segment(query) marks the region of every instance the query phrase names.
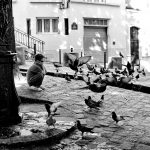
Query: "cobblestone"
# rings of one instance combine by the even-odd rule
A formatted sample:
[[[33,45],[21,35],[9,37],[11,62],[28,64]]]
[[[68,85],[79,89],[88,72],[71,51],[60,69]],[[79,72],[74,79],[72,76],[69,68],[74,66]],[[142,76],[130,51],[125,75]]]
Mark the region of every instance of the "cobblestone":
[[[43,84],[46,88],[45,91],[39,92],[34,92],[29,89],[24,79],[24,83],[16,85],[17,91],[20,97],[27,97],[33,100],[39,100],[44,102],[48,101],[52,102],[63,101],[62,107],[58,109],[59,116],[57,116],[57,120],[64,120],[64,116],[67,121],[72,121],[78,119],[82,122],[80,123],[90,126],[95,126],[94,131],[96,133],[95,135],[89,134],[85,134],[85,138],[90,138],[81,140],[81,133],[79,130],[65,141],[64,139],[65,147],[64,145],[63,149],[81,149],[81,146],[83,149],[118,150],[145,150],[149,149],[150,133],[150,95],[145,93],[139,92],[134,91],[116,87],[108,86],[104,93],[96,93],[92,92],[88,89],[83,89],[81,88],[87,85],[82,81],[77,80],[73,80],[69,83],[66,82],[64,78],[48,76],[45,76]],[[105,98],[103,106],[98,110],[91,110],[85,105],[84,100],[89,94],[95,101],[99,100],[102,94],[104,94]],[[116,111],[120,115],[126,115],[125,120],[117,124],[112,120],[111,115],[111,111]],[[63,73],[67,72],[70,74],[74,73],[66,67],[60,69],[60,72]],[[149,87],[148,81],[145,80],[145,78],[143,78],[136,83],[145,84],[146,81]],[[48,71],[55,72],[55,68],[50,65],[49,69],[47,64]],[[150,81],[150,75],[146,79]],[[62,145],[57,146],[62,148]],[[91,140],[89,143],[89,139]]]

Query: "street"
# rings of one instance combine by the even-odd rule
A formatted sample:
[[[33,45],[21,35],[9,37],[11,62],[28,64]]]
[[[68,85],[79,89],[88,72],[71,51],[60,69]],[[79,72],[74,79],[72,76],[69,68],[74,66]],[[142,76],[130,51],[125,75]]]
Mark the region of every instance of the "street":
[[[82,125],[83,124],[90,127],[94,127],[94,133],[84,133],[83,140],[80,131],[76,130],[76,132],[66,139],[63,139],[58,145],[54,145],[56,149],[62,149],[66,150],[77,149],[104,149],[111,150],[116,149],[146,150],[150,149],[149,145],[150,143],[150,114],[150,95],[145,93],[137,92],[131,90],[127,90],[120,88],[108,86],[105,92],[101,93],[96,93],[92,92],[88,89],[84,88],[86,85],[83,81],[73,80],[69,83],[63,78],[54,77],[46,76],[43,84],[46,88],[44,92],[30,93],[28,91],[28,96],[34,97],[42,99],[46,99],[53,102],[63,101],[62,105],[57,111],[59,115],[55,116],[56,120],[65,117],[72,121],[80,120]],[[99,110],[95,109],[90,109],[85,105],[84,99],[90,96],[96,101],[100,100],[102,94],[104,94],[104,101],[103,105]],[[117,124],[112,120],[111,113],[113,110],[119,115],[126,116],[125,120],[121,121]],[[26,90],[22,90],[18,87],[17,90],[20,95],[27,95],[27,86],[26,88],[25,86],[21,88]],[[49,149],[49,146],[45,147],[44,145],[43,149]],[[32,105],[27,109],[32,109]],[[42,104],[42,109],[44,109]]]

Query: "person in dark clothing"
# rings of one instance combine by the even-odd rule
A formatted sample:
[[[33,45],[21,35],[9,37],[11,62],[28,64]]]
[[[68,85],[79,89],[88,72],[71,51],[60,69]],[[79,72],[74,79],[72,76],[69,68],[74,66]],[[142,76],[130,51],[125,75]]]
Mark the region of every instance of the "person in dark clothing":
[[[45,75],[47,71],[46,70],[45,66],[43,64],[45,58],[42,54],[38,54],[36,55],[35,56],[35,60],[32,66],[28,69],[27,74],[27,82],[30,88],[30,89],[38,91],[40,91],[44,90],[44,87],[41,86]]]

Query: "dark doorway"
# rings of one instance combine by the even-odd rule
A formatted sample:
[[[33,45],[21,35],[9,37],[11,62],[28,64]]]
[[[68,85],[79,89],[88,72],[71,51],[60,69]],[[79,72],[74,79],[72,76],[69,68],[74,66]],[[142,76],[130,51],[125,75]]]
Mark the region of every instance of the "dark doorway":
[[[64,18],[65,28],[65,35],[69,35],[69,19],[68,18]]]
[[[139,45],[138,32],[139,28],[137,27],[131,27],[130,30],[130,35],[131,49],[131,61],[132,65],[139,65]]]

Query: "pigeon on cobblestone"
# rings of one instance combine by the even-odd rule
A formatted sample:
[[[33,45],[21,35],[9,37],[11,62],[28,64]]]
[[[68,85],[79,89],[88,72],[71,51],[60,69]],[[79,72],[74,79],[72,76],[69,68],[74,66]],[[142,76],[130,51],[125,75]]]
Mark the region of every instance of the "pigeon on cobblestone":
[[[137,80],[138,80],[140,76],[139,73],[135,76],[136,81]]]
[[[65,78],[67,82],[71,82],[71,78],[69,76],[67,72],[65,75]]]
[[[93,83],[101,82],[102,79],[101,75],[97,76],[93,81]]]
[[[60,71],[57,69],[61,67],[63,67],[61,66],[63,65],[58,62],[53,62],[54,67],[56,68],[56,72]]]
[[[46,104],[45,103],[45,107],[48,113],[48,116],[53,115],[54,115],[57,110],[57,108],[63,103],[61,102],[56,102],[54,103],[52,105]]]
[[[143,67],[142,72],[143,76],[146,76],[146,74]]]
[[[105,91],[107,86],[107,84],[105,83],[92,83],[94,84],[89,84],[89,89],[94,92],[100,93]]]
[[[121,74],[126,76],[127,75],[128,75],[127,69],[125,67],[124,70],[120,72]]]
[[[84,64],[85,64],[89,61],[91,60],[91,56],[87,56],[81,57],[78,58],[78,57],[72,54],[68,53],[67,52],[68,63],[69,67],[73,70],[75,71],[75,76],[79,70],[77,69],[80,67]]]
[[[123,83],[121,84],[125,83],[126,84],[130,82],[133,78],[132,76],[123,76],[118,79],[120,83]]]
[[[53,125],[55,129],[56,118],[55,120],[51,114],[46,121],[46,122],[48,126],[52,126]]]
[[[49,104],[45,104],[45,107],[48,114],[48,118],[49,117],[51,113],[50,110],[50,105]]]
[[[146,76],[146,74],[143,67],[142,71],[141,69],[140,71],[137,67],[137,71],[140,75],[140,73],[144,76]]]
[[[87,75],[82,75],[82,78],[84,82],[88,85],[91,84],[90,80],[92,79],[90,77],[88,72]]]
[[[120,74],[121,72],[122,71],[118,70],[118,68],[115,68],[115,73]]]
[[[87,127],[83,125],[82,126],[79,120],[76,121],[77,129],[82,132],[82,138],[85,131],[86,132],[94,133],[93,130],[94,128]]]
[[[98,106],[99,107],[98,103],[99,104],[100,103],[95,102],[97,101],[92,100],[91,96],[88,96],[88,98],[84,100],[86,105],[90,108],[95,108],[96,110]]]
[[[94,67],[93,73],[96,75],[100,75],[102,73],[98,72]]]
[[[90,97],[89,95],[87,99],[85,99],[85,104],[90,108],[96,108],[97,110],[97,108],[102,106],[104,98],[104,95],[102,95],[101,98],[101,100],[97,101],[92,100],[91,95]]]
[[[117,115],[113,110],[112,115],[112,119],[117,123],[120,121],[125,120],[124,117],[125,116],[121,116]]]
[[[124,58],[123,54],[120,52],[119,51],[119,56],[123,58]]]
[[[55,114],[55,112],[56,112],[58,107],[63,103],[61,102],[56,102],[52,104],[50,108],[50,110],[51,114]]]
[[[95,68],[93,64],[86,63],[86,65],[89,71],[92,72],[93,72]]]

